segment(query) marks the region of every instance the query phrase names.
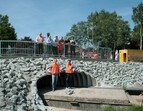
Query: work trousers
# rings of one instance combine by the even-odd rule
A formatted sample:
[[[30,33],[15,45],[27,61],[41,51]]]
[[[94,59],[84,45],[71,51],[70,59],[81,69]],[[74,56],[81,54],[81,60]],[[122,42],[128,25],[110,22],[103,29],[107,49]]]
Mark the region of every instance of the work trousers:
[[[43,43],[38,43],[40,44],[36,44],[36,54],[43,54]]]
[[[64,53],[66,58],[68,55],[68,50],[69,46],[67,45],[65,45],[65,52]]]
[[[52,47],[51,43],[50,45],[49,43],[47,46],[47,52],[49,56],[53,54]]]
[[[57,85],[58,79],[58,74],[52,74],[52,90],[55,90]]]
[[[59,55],[58,54],[58,47],[57,46],[53,46],[52,49],[54,57],[55,56]]]
[[[66,86],[67,88],[72,86],[73,78],[73,74],[66,74]]]
[[[75,51],[76,47],[73,45],[71,45],[70,48],[70,55],[71,57],[75,57]]]

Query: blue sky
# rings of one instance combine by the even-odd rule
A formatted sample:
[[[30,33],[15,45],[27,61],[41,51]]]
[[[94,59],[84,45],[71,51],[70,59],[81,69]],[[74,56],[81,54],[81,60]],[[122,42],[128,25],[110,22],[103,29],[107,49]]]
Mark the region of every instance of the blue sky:
[[[116,11],[118,15],[122,16],[124,20],[128,21],[131,28],[133,28],[134,24],[131,18],[132,12],[132,7],[136,7],[143,0],[0,0],[0,14],[9,16],[9,21],[15,29],[18,37],[19,39],[24,37],[25,36],[29,36],[34,40],[41,31],[44,37],[46,37],[46,32],[50,32],[52,37],[56,36],[57,35],[60,39],[61,36],[65,36],[67,32],[69,32],[72,25],[77,23],[78,22],[82,21],[86,21],[89,14],[90,16],[91,12],[101,11],[103,9],[110,12]]]

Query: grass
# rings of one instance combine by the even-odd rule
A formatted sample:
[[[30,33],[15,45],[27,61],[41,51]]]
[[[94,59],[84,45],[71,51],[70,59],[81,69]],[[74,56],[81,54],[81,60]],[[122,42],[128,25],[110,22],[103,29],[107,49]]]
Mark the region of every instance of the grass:
[[[116,109],[110,106],[111,107],[107,107],[102,110],[103,111],[143,111],[143,106],[136,106],[134,105],[128,108],[120,108]]]

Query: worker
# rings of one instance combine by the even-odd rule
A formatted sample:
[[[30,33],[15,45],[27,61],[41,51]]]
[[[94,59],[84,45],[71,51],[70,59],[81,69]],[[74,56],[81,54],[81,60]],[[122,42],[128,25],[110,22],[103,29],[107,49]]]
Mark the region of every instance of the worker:
[[[77,68],[76,66],[72,65],[71,60],[72,59],[68,59],[67,62],[66,66],[61,69],[61,70],[65,69],[66,77],[66,88],[71,88],[73,80],[73,76],[74,72]]]
[[[49,69],[51,69],[52,81],[52,91],[55,91],[56,89],[57,84],[58,80],[58,76],[60,76],[60,70],[59,66],[57,62],[57,59],[54,59],[54,60],[50,67],[46,68]]]
[[[39,54],[43,54],[44,51],[43,46],[44,42],[45,44],[45,37],[41,35],[43,34],[41,33],[37,36],[36,41],[36,50],[37,48],[36,53]]]

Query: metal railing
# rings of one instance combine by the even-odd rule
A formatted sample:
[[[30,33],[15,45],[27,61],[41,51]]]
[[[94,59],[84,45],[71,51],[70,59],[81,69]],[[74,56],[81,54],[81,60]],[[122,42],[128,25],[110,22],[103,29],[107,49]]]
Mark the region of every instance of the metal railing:
[[[54,43],[50,44],[44,43],[36,44],[36,42],[30,41],[16,41],[10,40],[12,41],[6,40],[1,40],[0,43],[0,57],[12,57],[23,56],[40,57],[38,56],[47,57],[65,57],[82,58],[100,59],[113,59],[111,58],[112,54],[112,50],[109,48],[104,48],[100,47],[96,50],[93,48],[83,49],[76,45],[68,44],[56,44]]]

